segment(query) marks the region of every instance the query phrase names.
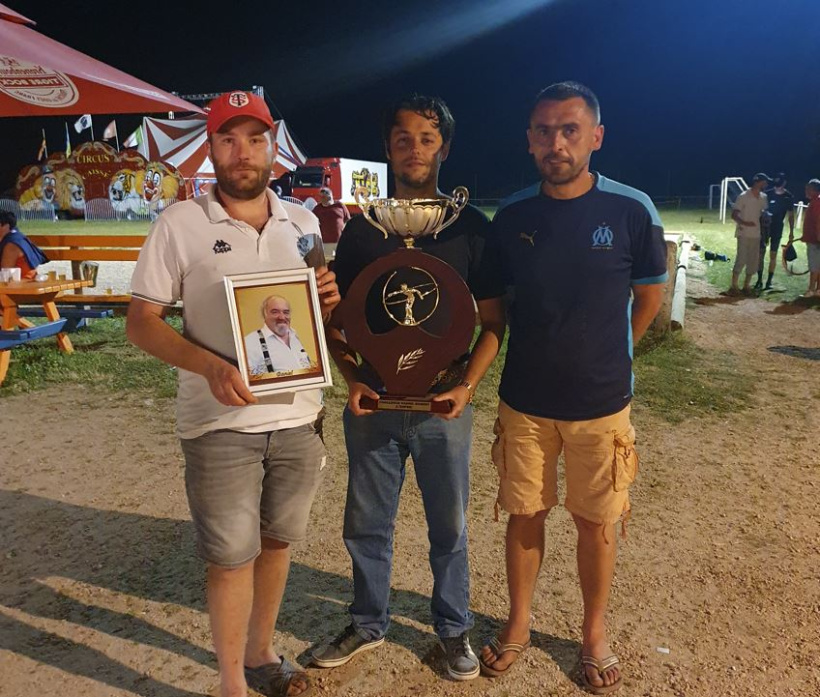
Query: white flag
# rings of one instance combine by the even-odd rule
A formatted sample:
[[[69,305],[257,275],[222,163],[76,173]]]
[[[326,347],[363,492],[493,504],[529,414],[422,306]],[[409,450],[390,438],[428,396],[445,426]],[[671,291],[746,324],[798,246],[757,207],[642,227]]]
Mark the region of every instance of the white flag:
[[[80,133],[84,130],[91,128],[92,122],[92,118],[90,114],[84,114],[75,122],[74,127],[76,132]]]
[[[117,135],[117,128],[115,120],[112,120],[106,127],[103,134],[103,138],[107,140],[113,138]]]
[[[129,137],[124,141],[123,146],[126,147],[138,147],[142,142],[142,128],[140,125],[135,131],[131,133]]]

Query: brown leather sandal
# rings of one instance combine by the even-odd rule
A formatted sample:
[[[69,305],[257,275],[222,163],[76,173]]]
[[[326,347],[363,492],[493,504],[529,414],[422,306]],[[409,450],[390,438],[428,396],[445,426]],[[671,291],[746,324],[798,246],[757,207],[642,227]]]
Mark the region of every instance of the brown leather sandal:
[[[489,677],[500,677],[508,673],[523,652],[532,645],[529,640],[524,644],[510,642],[502,644],[499,636],[497,636],[489,640],[486,646],[489,647],[493,654],[493,665],[505,652],[514,652],[516,655],[514,659],[505,669],[501,670],[493,668],[491,664],[486,663],[482,655],[479,658],[481,673]]]
[[[583,688],[588,692],[595,695],[601,695],[608,694],[617,690],[622,686],[622,676],[619,676],[618,680],[610,685],[605,685],[597,686],[592,684],[587,676],[586,667],[590,666],[596,669],[602,680],[606,671],[615,666],[620,664],[619,659],[613,654],[603,659],[599,660],[592,656],[584,655],[581,656],[581,680]]]

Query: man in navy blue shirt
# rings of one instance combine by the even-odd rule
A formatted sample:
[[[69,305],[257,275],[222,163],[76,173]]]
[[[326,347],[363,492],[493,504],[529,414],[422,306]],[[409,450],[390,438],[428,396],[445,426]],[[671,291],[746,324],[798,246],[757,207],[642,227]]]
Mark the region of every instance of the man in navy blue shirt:
[[[510,514],[505,545],[511,613],[503,630],[482,649],[480,660],[485,675],[502,676],[529,643],[531,603],[544,548],[544,523],[549,510],[557,504],[557,461],[563,450],[566,466],[567,495],[564,504],[574,519],[578,533],[577,558],[584,609],[581,658],[583,687],[594,693],[615,691],[622,681],[617,659],[610,649],[604,620],[615,563],[615,524],[629,514],[628,487],[638,471],[634,430],[628,417],[632,392],[631,347],[646,331],[662,303],[666,278],[666,248],[659,216],[647,195],[589,170],[590,156],[601,147],[604,133],[597,97],[585,86],[567,81],[541,91],[531,112],[528,134],[529,149],[541,174],[541,187],[520,197],[497,214],[486,259],[496,266],[511,292],[509,345],[499,391],[501,399],[492,454],[500,475],[498,505]]]
[[[757,280],[754,286],[755,290],[763,289],[762,278],[764,267],[766,248],[770,249],[770,259],[765,290],[771,290],[785,219],[788,217],[790,231],[789,236],[789,243],[794,242],[794,227],[795,223],[794,208],[794,196],[786,187],[786,174],[782,172],[775,176],[773,187],[765,192],[768,200],[767,208],[764,214],[762,231],[760,242],[760,251],[757,275]]]

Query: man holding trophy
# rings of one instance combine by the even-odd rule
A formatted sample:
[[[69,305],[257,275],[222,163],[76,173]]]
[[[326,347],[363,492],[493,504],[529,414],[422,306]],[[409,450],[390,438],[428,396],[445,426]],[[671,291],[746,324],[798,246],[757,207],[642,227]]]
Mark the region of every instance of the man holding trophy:
[[[313,663],[325,669],[342,665],[359,653],[382,645],[389,623],[389,602],[394,523],[408,455],[412,457],[427,519],[433,587],[431,608],[434,627],[446,656],[448,674],[455,680],[469,680],[479,675],[479,664],[467,637],[474,620],[469,609],[469,581],[466,519],[472,422],[471,402],[476,386],[499,351],[504,333],[503,287],[494,287],[479,271],[489,221],[478,209],[466,205],[466,191],[462,187],[451,200],[438,189],[439,168],[449,153],[454,126],[452,115],[441,99],[413,95],[394,104],[384,118],[383,137],[394,178],[395,198],[361,203],[366,215],[355,217],[347,224],[336,252],[335,270],[343,302],[335,313],[328,335],[329,349],[347,383],[350,397],[343,418],[349,462],[349,477],[343,536],[353,564],[354,597],[349,609],[352,622],[331,644],[314,652]],[[477,303],[482,330],[471,352],[467,352],[476,324],[472,295],[487,298]],[[379,222],[373,222],[367,214],[373,206]]]

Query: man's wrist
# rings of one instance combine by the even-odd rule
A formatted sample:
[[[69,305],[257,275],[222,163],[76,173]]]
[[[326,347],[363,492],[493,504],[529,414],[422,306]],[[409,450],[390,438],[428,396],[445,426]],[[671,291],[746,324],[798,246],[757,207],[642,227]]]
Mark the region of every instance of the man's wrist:
[[[349,387],[355,383],[362,382],[359,376],[358,372],[358,368],[350,367],[352,368],[346,368],[343,370],[340,369],[343,378]]]
[[[475,393],[475,388],[473,384],[468,380],[464,379],[465,380],[460,381],[457,386],[464,387],[468,392],[469,397],[468,398],[468,404],[472,403],[473,398]]]

